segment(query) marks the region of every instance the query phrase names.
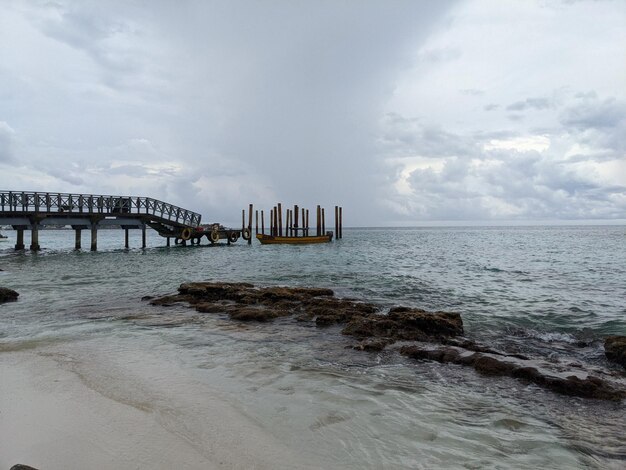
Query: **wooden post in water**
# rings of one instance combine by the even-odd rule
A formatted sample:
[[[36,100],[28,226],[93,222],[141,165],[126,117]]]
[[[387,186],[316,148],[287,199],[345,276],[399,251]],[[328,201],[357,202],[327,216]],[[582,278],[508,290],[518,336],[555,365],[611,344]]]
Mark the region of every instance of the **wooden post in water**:
[[[91,245],[90,250],[93,251],[97,251],[97,223],[93,222],[92,221],[91,228]]]
[[[290,225],[290,218],[291,212],[290,214],[290,209],[286,209],[285,216],[286,217],[285,222],[285,235],[288,236],[289,236],[291,228]]]
[[[339,207],[339,237],[341,240],[342,236],[342,207]]]
[[[335,205],[335,239],[341,238],[339,236],[339,210],[337,205]]]
[[[16,241],[15,250],[22,250],[25,248],[24,241],[24,229],[22,228],[18,228],[17,231],[17,236]]]
[[[294,205],[294,212],[295,222],[294,226],[295,232],[294,236],[298,236],[299,217],[299,210],[297,205]]]
[[[166,240],[166,246],[169,247],[170,247],[170,237],[167,237]]]
[[[142,248],[145,249],[146,247],[146,226],[144,223],[142,226]]]
[[[282,211],[282,207],[281,203],[277,203],[278,215],[278,236],[283,236],[283,230]]]
[[[264,234],[264,210],[261,210],[261,233]]]
[[[320,205],[317,205],[316,212],[317,210],[316,217],[316,236],[320,236],[321,234],[321,212]]]
[[[242,226],[242,231],[244,230],[245,226],[245,209],[242,209],[242,223],[241,228]]]
[[[39,229],[38,225],[36,222],[32,224],[31,233],[31,241],[30,250],[33,251],[39,251],[40,247],[38,239]]]
[[[127,228],[124,229],[125,235],[125,248],[128,249],[129,247],[129,229]]]
[[[276,236],[277,234],[278,220],[278,215],[277,208],[275,205],[273,208],[273,221],[271,233],[272,236]]]
[[[309,236],[309,211],[307,208],[305,213],[306,217],[306,222],[303,224],[306,229],[306,236]],[[304,216],[303,214],[303,218],[304,220]],[[304,212],[304,209],[303,210]]]
[[[255,211],[255,234],[258,234],[259,232],[259,213],[258,209],[256,210]]]
[[[321,218],[322,230],[322,234],[324,235],[326,234],[325,225],[325,210],[323,207],[321,210]]]
[[[81,248],[81,230],[80,228],[76,228],[75,231],[75,250],[80,250]]]
[[[251,245],[252,241],[252,230],[253,204],[249,204],[248,224],[248,234],[249,232],[248,244]]]

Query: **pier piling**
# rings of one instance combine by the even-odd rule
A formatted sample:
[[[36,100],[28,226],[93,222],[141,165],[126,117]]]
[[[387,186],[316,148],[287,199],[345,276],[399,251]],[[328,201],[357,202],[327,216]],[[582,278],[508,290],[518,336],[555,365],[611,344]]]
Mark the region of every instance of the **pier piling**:
[[[93,251],[97,251],[97,227],[96,223],[92,223],[91,228],[91,245],[90,250]]]
[[[125,235],[125,248],[128,249],[129,247],[129,229],[127,228],[124,229]]]
[[[17,237],[16,241],[15,250],[22,250],[25,248],[24,241],[24,229],[18,227],[17,232]]]
[[[258,234],[259,232],[259,213],[258,209],[256,210],[255,211],[255,234]]]
[[[75,250],[80,250],[81,248],[81,243],[82,239],[81,234],[81,230],[80,228],[76,228],[75,231]]]
[[[248,223],[248,235],[249,233],[248,241],[248,245],[251,245],[252,241],[252,226],[253,208],[253,204],[249,204]]]
[[[39,239],[39,228],[37,223],[32,224],[31,235],[31,241],[30,250],[33,251],[38,251],[40,250]]]
[[[283,236],[283,228],[282,211],[282,207],[281,203],[277,203],[278,217],[278,236]]]
[[[342,207],[339,207],[339,221],[338,236],[341,240],[342,236]]]
[[[316,211],[317,209],[316,220],[316,236],[320,236],[321,234],[321,209],[320,205],[317,205]]]

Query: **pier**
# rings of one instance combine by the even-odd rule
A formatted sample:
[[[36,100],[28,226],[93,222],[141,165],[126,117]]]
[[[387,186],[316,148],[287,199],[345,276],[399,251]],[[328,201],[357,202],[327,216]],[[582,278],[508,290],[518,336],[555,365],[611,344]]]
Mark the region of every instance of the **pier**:
[[[40,250],[39,239],[39,230],[44,227],[57,226],[71,226],[75,233],[75,249],[81,249],[82,230],[89,230],[91,235],[90,249],[96,252],[98,230],[102,228],[118,227],[125,230],[125,247],[129,248],[129,230],[138,229],[142,231],[142,248],[146,247],[146,228],[151,227],[168,240],[166,245],[170,246],[170,238],[189,240],[201,221],[201,215],[192,211],[148,197],[36,192],[0,191],[0,225],[10,225],[17,233],[16,250],[24,249],[24,230],[31,230],[31,250],[36,251]]]
[[[342,238],[342,208],[335,205],[335,231],[326,231],[325,210],[320,206],[316,206],[316,227],[309,227],[309,210],[296,205],[284,211],[280,202],[269,211],[268,235],[265,229],[265,212],[261,209],[259,226],[259,211],[250,203],[246,217],[246,209],[242,210],[242,229],[227,228],[219,224],[201,224],[201,214],[149,197],[17,191],[0,191],[0,226],[11,226],[17,233],[15,250],[25,250],[24,231],[31,230],[30,251],[40,251],[39,230],[46,228],[56,228],[70,226],[75,232],[75,250],[82,250],[82,230],[88,230],[90,234],[90,250],[97,251],[98,229],[117,228],[124,230],[124,246],[129,249],[129,230],[136,229],[141,230],[141,247],[146,248],[146,231],[148,226],[166,239],[166,246],[170,246],[173,238],[175,245],[200,245],[204,237],[212,245],[224,239],[229,245],[241,238],[252,244],[253,214],[255,218],[255,234],[261,243],[268,243],[268,237],[281,238],[271,243],[320,243]]]

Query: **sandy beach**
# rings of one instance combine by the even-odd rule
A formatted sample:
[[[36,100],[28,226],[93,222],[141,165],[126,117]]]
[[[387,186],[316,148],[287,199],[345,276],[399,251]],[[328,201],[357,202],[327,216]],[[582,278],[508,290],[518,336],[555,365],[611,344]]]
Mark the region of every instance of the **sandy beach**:
[[[157,409],[150,401],[150,392],[123,399],[111,393],[96,390],[93,382],[76,369],[73,359],[58,351],[46,350],[5,352],[0,354],[0,467],[6,470],[18,462],[46,470],[65,469],[128,469],[298,468],[302,467],[288,450],[259,427],[217,397],[202,395],[202,417],[211,417],[201,422],[201,433],[196,422],[185,428],[173,405],[169,410]]]

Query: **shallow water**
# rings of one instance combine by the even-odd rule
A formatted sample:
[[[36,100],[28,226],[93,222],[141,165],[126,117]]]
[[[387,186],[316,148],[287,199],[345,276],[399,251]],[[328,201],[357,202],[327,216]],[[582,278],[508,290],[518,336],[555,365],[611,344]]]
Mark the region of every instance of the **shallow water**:
[[[511,379],[484,378],[459,366],[410,361],[392,351],[375,354],[345,349],[354,341],[339,334],[339,328],[319,329],[283,319],[270,324],[238,324],[221,315],[201,314],[183,307],[150,307],[140,297],[171,292],[182,282],[197,280],[249,281],[257,284],[332,287],[339,295],[367,299],[387,306],[398,304],[461,312],[469,338],[563,363],[575,361],[624,373],[604,360],[601,338],[609,334],[626,334],[626,231],[624,227],[589,227],[345,229],[344,239],[327,245],[289,246],[231,245],[165,248],[156,233],[150,233],[148,249],[123,250],[123,231],[100,231],[98,253],[72,251],[73,231],[45,231],[40,234],[41,253],[13,253],[14,232],[6,232],[13,239],[0,245],[0,284],[20,291],[20,301],[0,306],[0,352],[25,348],[51,347],[92,387],[112,398],[157,413],[163,425],[202,448],[203,444],[201,396],[203,388],[222,395],[235,407],[301,454],[304,462],[324,468],[431,468],[435,467],[482,468],[622,468],[626,462],[626,405],[560,396]]]

